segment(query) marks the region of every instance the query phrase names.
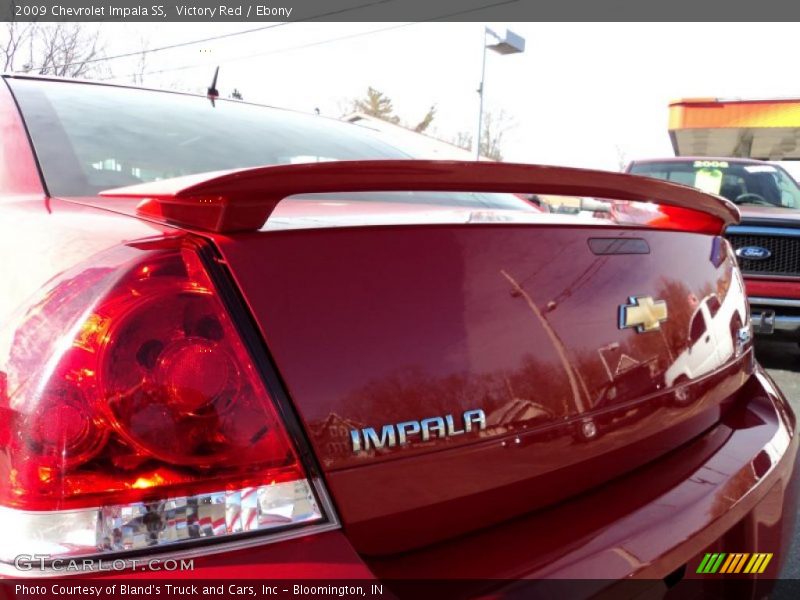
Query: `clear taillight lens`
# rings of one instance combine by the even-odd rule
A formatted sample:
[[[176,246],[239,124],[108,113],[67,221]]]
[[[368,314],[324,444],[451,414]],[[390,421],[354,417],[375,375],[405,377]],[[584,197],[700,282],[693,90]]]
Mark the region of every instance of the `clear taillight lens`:
[[[323,522],[326,518],[287,431],[194,246],[177,242],[154,249],[121,247],[53,280],[38,299],[0,332],[0,518],[5,538],[0,544],[0,560],[9,561],[19,554],[42,553],[56,557],[134,550],[182,541]]]

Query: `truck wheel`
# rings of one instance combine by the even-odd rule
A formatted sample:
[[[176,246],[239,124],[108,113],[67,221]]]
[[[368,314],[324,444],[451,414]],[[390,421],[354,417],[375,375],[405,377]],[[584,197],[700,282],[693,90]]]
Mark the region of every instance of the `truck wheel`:
[[[690,405],[694,400],[691,393],[691,390],[685,385],[689,383],[689,377],[682,375],[675,380],[674,385],[675,389],[673,393],[673,403],[678,406],[683,407]]]

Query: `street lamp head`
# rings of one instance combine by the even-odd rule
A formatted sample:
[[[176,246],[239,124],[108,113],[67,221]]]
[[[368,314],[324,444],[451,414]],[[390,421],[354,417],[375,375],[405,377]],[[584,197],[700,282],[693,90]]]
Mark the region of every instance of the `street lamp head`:
[[[509,30],[506,30],[505,36],[500,37],[492,32],[490,32],[498,41],[494,44],[489,44],[486,47],[500,54],[505,55],[525,52],[525,39],[521,36]]]

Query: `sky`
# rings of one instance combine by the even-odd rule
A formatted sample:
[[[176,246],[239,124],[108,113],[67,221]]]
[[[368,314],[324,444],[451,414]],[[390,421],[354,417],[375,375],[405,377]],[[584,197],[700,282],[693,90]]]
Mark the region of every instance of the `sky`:
[[[438,109],[429,133],[450,141],[459,131],[473,132],[476,122],[484,26],[503,33],[507,27],[526,39],[525,53],[514,55],[486,54],[485,109],[506,114],[510,126],[501,145],[505,160],[617,170],[624,160],[673,155],[667,129],[669,101],[689,97],[788,97],[800,95],[800,84],[789,66],[796,53],[796,24],[672,23],[289,23],[266,30],[147,55],[143,85],[204,91],[217,64],[221,65],[218,87],[224,97],[236,88],[250,101],[337,117],[371,85],[390,97],[401,120],[414,125],[434,103]],[[101,25],[108,55],[245,30],[264,24],[243,23],[209,24],[127,24]],[[130,82],[138,58],[106,62],[117,82]]]

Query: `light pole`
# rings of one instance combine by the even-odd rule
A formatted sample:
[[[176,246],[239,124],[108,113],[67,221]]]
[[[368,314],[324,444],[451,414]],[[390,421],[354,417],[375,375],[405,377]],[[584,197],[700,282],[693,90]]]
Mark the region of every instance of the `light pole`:
[[[480,84],[477,91],[479,95],[479,106],[477,126],[473,141],[475,152],[475,161],[480,160],[480,143],[481,137],[484,91],[484,85],[486,62],[486,52],[487,48],[492,50],[502,55],[514,54],[523,52],[525,47],[525,39],[509,30],[502,37],[486,26],[483,31],[482,46],[482,63]],[[497,41],[492,44],[487,44],[486,36],[490,36]]]

